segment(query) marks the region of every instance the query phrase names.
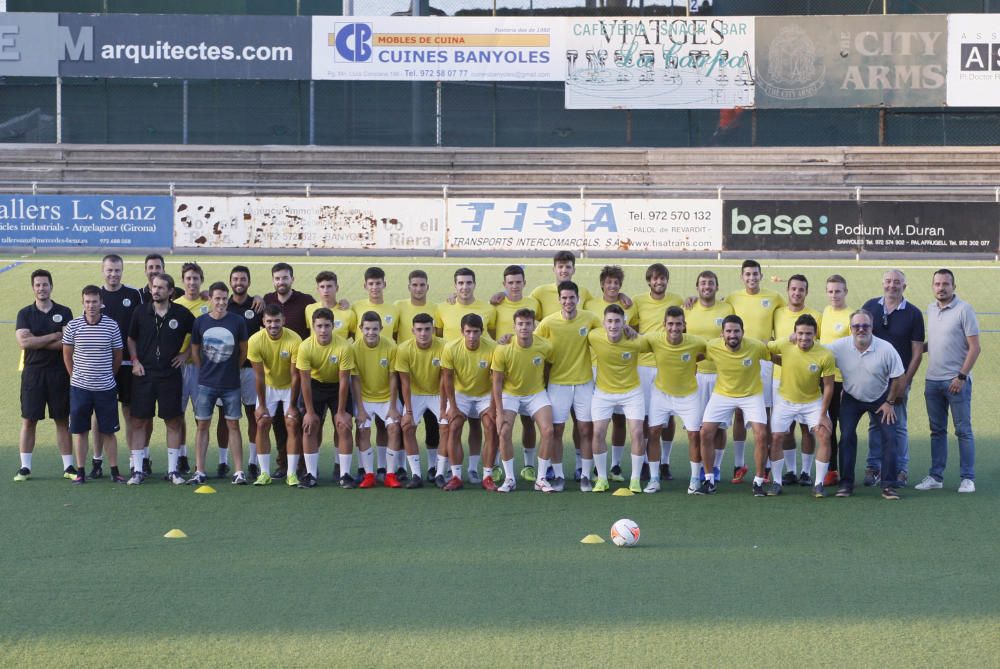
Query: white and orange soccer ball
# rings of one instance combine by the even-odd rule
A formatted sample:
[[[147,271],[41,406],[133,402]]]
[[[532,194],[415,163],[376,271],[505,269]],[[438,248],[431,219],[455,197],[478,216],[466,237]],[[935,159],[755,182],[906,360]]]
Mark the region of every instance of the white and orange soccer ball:
[[[640,529],[637,523],[630,519],[621,519],[612,524],[610,535],[612,541],[616,546],[623,547],[629,547],[634,546],[638,543],[640,536]]]

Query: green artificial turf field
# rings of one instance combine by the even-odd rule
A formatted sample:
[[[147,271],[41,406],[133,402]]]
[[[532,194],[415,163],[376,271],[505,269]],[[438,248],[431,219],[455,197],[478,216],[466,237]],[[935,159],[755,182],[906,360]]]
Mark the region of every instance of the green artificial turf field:
[[[32,481],[15,484],[19,407],[13,320],[17,310],[31,301],[28,274],[42,265],[55,274],[54,298],[79,313],[79,288],[101,281],[98,258],[0,257],[0,317],[10,330],[0,346],[0,378],[9,400],[0,404],[0,584],[0,665],[477,666],[565,665],[670,666],[868,666],[995,665],[1000,662],[1000,582],[996,565],[1000,520],[998,492],[1000,422],[992,404],[1000,392],[1000,266],[994,263],[945,262],[956,271],[958,294],[979,310],[983,353],[975,369],[974,416],[978,450],[976,494],[959,496],[957,450],[953,445],[943,491],[904,490],[902,502],[884,502],[868,487],[851,499],[813,499],[803,487],[776,498],[754,499],[748,485],[722,484],[716,497],[688,497],[686,443],[676,441],[672,459],[678,476],[661,494],[626,497],[577,493],[573,483],[564,494],[544,496],[524,483],[509,497],[466,491],[342,490],[330,484],[331,450],[323,447],[321,487],[307,491],[276,485],[262,489],[212,481],[219,493],[205,496],[158,479],[136,489],[95,480],[78,489],[63,479],[50,423],[40,427]],[[322,268],[338,271],[342,296],[358,300],[364,267],[384,259],[391,299],[405,296],[405,274],[416,265],[429,270],[433,300],[450,292],[452,270],[465,264],[477,268],[480,297],[496,291],[505,261],[463,259],[293,258],[300,290],[312,291],[312,276]],[[878,293],[882,262],[765,261],[766,279],[803,271],[814,283],[809,305],[822,309],[824,277],[836,271],[848,277],[852,307]],[[930,461],[922,368],[910,399],[911,483],[921,480]],[[708,266],[720,274],[722,294],[738,287],[738,261],[670,261],[672,291],[692,295],[695,275]],[[271,258],[202,257],[208,281],[227,278],[231,265],[247,261],[254,273],[253,293],[268,291]],[[643,538],[634,550],[578,543],[589,532],[606,536],[614,519],[630,517],[640,524]],[[908,277],[907,297],[923,308],[930,300],[932,263],[901,261]],[[626,259],[626,293],[642,293],[645,260]],[[584,260],[578,265],[578,282],[594,290],[602,260]],[[548,260],[529,262],[528,287],[552,280]],[[153,470],[161,474],[166,458],[161,424],[153,434]],[[124,281],[142,285],[141,258],[128,257]],[[167,272],[178,272],[183,256],[168,257]],[[172,527],[184,530],[188,539],[162,538]],[[783,293],[783,282],[764,283]],[[722,471],[732,470],[728,452]]]

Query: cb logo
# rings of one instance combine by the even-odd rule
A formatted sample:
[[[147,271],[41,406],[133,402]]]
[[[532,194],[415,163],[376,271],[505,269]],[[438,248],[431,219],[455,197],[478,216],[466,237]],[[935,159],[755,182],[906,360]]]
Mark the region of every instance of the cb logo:
[[[365,62],[370,60],[372,55],[372,49],[371,45],[372,31],[370,24],[362,23],[352,23],[339,26],[335,36],[335,44],[337,55],[342,59],[348,62]]]

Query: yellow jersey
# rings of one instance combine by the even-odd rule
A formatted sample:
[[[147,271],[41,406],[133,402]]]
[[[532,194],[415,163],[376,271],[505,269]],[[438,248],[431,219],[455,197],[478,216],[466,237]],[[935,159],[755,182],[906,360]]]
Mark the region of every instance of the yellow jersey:
[[[619,394],[626,393],[639,388],[638,361],[640,353],[652,351],[649,341],[643,335],[628,339],[623,334],[618,342],[610,342],[607,333],[603,328],[593,330],[588,334],[588,339],[597,370],[596,387],[606,393]]]
[[[382,322],[384,336],[394,337],[398,331],[400,318],[399,317],[399,311],[396,305],[384,302],[381,304],[373,304],[369,299],[365,299],[352,304],[352,310],[356,316],[356,320],[354,332],[356,339],[360,339],[360,332],[362,317],[365,312],[369,311],[373,311],[379,314]]]
[[[395,371],[408,374],[411,394],[420,395],[440,395],[440,376],[442,356],[445,344],[443,339],[433,336],[431,342],[427,349],[422,349],[418,346],[415,338],[402,343],[398,347],[396,354]]]
[[[774,316],[774,337],[775,341],[787,341],[794,332],[794,323],[801,316],[807,314],[812,316],[817,321],[817,337],[819,336],[822,319],[822,315],[818,312],[806,306],[798,312],[793,312],[787,305],[776,310]],[[773,378],[780,379],[782,372],[782,367],[776,366],[773,372]]]
[[[475,313],[482,318],[484,325],[484,334],[488,336],[495,330],[496,322],[496,309],[488,303],[480,300],[476,300],[467,306],[459,303],[450,304],[446,302],[438,304],[433,313],[436,326],[440,326],[442,330],[442,336],[444,340],[449,342],[462,337],[461,320],[466,314]]]
[[[195,299],[190,299],[185,295],[174,299],[173,302],[189,310],[195,318],[208,313],[212,310],[210,302],[199,297]]]
[[[751,295],[744,289],[738,290],[731,293],[725,298],[733,307],[735,312],[744,322],[744,336],[763,341],[771,340],[774,324],[774,312],[780,307],[785,306],[785,301],[783,297],[775,292],[761,288],[756,294]]]
[[[819,340],[824,344],[828,344],[850,334],[850,315],[853,311],[847,307],[840,309],[835,309],[831,306],[827,306],[823,312],[823,318],[819,335]],[[835,382],[843,382],[843,377],[838,367],[835,373]]]
[[[315,336],[311,336],[303,341],[299,347],[296,359],[296,366],[298,370],[310,372],[310,378],[321,383],[339,383],[341,372],[352,372],[355,366],[353,345],[343,337],[334,334],[329,344],[321,345]]]
[[[389,337],[382,336],[376,346],[370,348],[362,337],[358,337],[353,344],[354,354],[354,368],[351,374],[360,378],[363,401],[374,403],[388,402],[390,398],[390,380],[394,367],[396,359],[397,346]]]
[[[817,342],[807,351],[801,350],[796,343],[785,340],[777,340],[768,343],[768,350],[781,356],[781,367],[783,371],[779,388],[779,395],[787,401],[795,403],[807,403],[814,402],[822,396],[821,387],[821,378],[835,375],[836,365],[834,354]]]
[[[696,300],[692,307],[685,311],[686,333],[701,337],[707,341],[717,338],[721,335],[722,323],[724,318],[735,313],[732,306],[728,303],[723,301],[716,301],[712,307],[706,307]],[[716,374],[715,362],[707,358],[697,365],[697,372],[705,374]]]
[[[420,313],[426,313],[434,317],[435,304],[414,305],[408,297],[407,299],[397,300],[394,304],[398,310],[398,317],[400,325],[396,335],[396,343],[400,344],[408,340],[413,338],[412,327],[412,323],[413,317]],[[436,328],[442,325],[436,319],[432,327]]]
[[[696,366],[698,356],[706,353],[706,340],[700,337],[684,334],[680,343],[676,345],[670,344],[664,331],[642,335],[649,341],[657,370],[655,386],[662,392],[675,397],[685,397],[697,392]]]
[[[441,359],[441,367],[452,371],[456,391],[472,397],[480,397],[491,393],[491,364],[493,355],[497,345],[494,341],[482,337],[476,350],[471,350],[466,347],[464,339],[455,340],[446,344]]]
[[[292,370],[296,362],[297,353],[302,341],[301,337],[293,331],[287,328],[282,328],[282,332],[278,339],[272,339],[264,328],[260,330],[249,338],[247,359],[254,363],[259,363],[263,365],[265,372],[265,384],[273,388],[278,389],[290,388],[292,384]]]
[[[659,300],[654,299],[648,292],[634,298],[633,303],[637,316],[637,328],[640,334],[647,334],[655,332],[664,332],[664,321],[666,309],[671,306],[683,306],[683,297],[673,293],[665,293],[663,298]],[[652,353],[643,353],[640,357],[639,366],[655,367],[655,361]]]
[[[344,310],[336,307],[330,309],[333,314],[333,334],[342,338],[347,339],[357,330],[357,316],[352,309]],[[316,302],[305,306],[305,316],[307,328],[311,334],[312,328],[312,319],[314,312],[318,309],[324,306],[320,303]]]
[[[539,304],[541,313],[537,315],[537,321],[550,315],[559,313],[561,309],[556,283],[551,283],[538,286],[531,292],[530,297],[534,298]],[[585,303],[592,298],[590,291],[586,288],[578,284],[579,297],[578,308],[582,308]]]
[[[514,396],[530,396],[545,390],[545,362],[553,363],[553,345],[541,337],[533,336],[531,345],[523,348],[516,339],[505,345],[498,345],[494,352],[491,365],[492,370],[504,374],[502,393]]]
[[[530,309],[535,312],[536,323],[542,319],[540,306],[538,301],[534,298],[529,296],[522,296],[521,300],[514,302],[505,297],[495,308],[496,314],[495,335],[497,340],[507,334],[514,336],[514,314],[519,310],[523,308]]]
[[[544,318],[538,326],[535,334],[546,339],[553,345],[555,352],[549,377],[549,383],[563,385],[580,385],[593,380],[592,363],[590,353],[588,336],[590,331],[601,327],[601,320],[591,312],[578,309],[573,319],[565,319],[561,311]]]
[[[761,341],[751,338],[744,338],[739,349],[735,351],[729,349],[721,337],[709,341],[706,348],[706,358],[714,361],[717,368],[717,376],[715,391],[721,395],[736,398],[746,397],[762,393],[763,389],[760,374],[760,361],[771,359],[766,345]]]
[[[625,323],[634,327],[638,324],[638,315],[635,303],[626,309],[621,302],[606,302],[602,296],[597,296],[589,299],[585,304],[584,309],[593,313],[599,317],[603,323],[605,307],[616,304],[622,308],[625,313]]]

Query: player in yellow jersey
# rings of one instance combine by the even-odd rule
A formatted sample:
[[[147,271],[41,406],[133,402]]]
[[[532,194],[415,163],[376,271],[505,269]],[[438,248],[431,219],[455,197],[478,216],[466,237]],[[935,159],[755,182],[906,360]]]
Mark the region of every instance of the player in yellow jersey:
[[[703,462],[707,463],[714,456],[715,434],[720,424],[730,423],[735,411],[740,410],[744,419],[752,428],[755,440],[754,458],[756,470],[753,486],[753,496],[764,496],[765,468],[768,451],[766,423],[768,419],[764,401],[763,385],[760,373],[760,362],[771,360],[766,345],[761,341],[743,336],[743,320],[735,314],[723,318],[722,337],[707,342],[706,359],[714,361],[717,371],[716,385],[704,413],[701,434],[702,454]],[[714,494],[717,482],[715,471],[709,472],[706,466],[706,478],[697,494]]]
[[[515,337],[510,343],[497,346],[491,365],[493,371],[492,394],[497,417],[502,466],[506,477],[497,492],[508,493],[516,489],[512,435],[514,419],[519,413],[526,412],[535,420],[540,438],[539,469],[544,465],[546,469],[551,456],[553,429],[551,403],[545,389],[546,370],[553,360],[553,346],[546,340],[533,335],[535,316],[531,310],[523,309],[514,314]],[[552,492],[551,486],[545,477],[545,469],[536,476],[535,489],[544,492]]]
[[[788,278],[786,285],[787,304],[777,309],[774,315],[774,341],[792,341],[795,335],[795,323],[801,315],[809,314],[817,323],[821,323],[821,314],[807,306],[805,302],[808,295],[808,280],[803,274],[795,274]],[[783,449],[784,471],[784,480],[780,482],[785,485],[801,485],[810,488],[813,484],[811,476],[812,466],[815,455],[815,441],[807,425],[801,423],[800,428],[802,440],[802,470],[796,470],[796,446],[794,429],[787,431]],[[773,367],[772,386],[772,396],[776,403],[781,379],[782,367]]]
[[[680,418],[688,435],[689,457],[691,465],[691,475],[688,491],[689,495],[696,492],[700,484],[699,477],[702,459],[700,444],[700,432],[702,424],[702,407],[698,392],[696,373],[697,363],[705,357],[706,339],[685,333],[685,312],[678,306],[672,305],[664,312],[663,331],[654,331],[643,335],[650,343],[656,371],[648,413],[649,437],[647,452],[650,461],[655,462],[659,459],[660,437],[661,430],[674,415]],[[651,480],[643,492],[654,493],[660,490],[660,472],[658,467],[651,467]]]
[[[455,303],[443,302],[436,305],[433,315],[438,336],[449,342],[462,337],[460,322],[463,316],[468,313],[475,313],[483,319],[487,332],[494,336],[496,325],[496,310],[494,306],[485,302],[477,300],[475,296],[476,276],[473,270],[464,267],[459,269],[454,273]]]
[[[442,437],[447,445],[448,433],[446,422],[441,420],[445,413],[440,389],[441,358],[445,344],[444,340],[434,335],[434,319],[428,314],[422,313],[414,316],[412,324],[413,338],[399,345],[396,356],[395,370],[399,376],[399,385],[404,409],[401,421],[404,448],[411,473],[408,489],[420,488],[423,484],[419,452],[416,439],[416,429],[428,410],[440,424]],[[436,448],[428,447],[428,478],[442,489],[446,483],[443,474],[448,468],[446,455]]]
[[[697,297],[690,299],[685,308],[686,333],[703,338],[707,341],[719,337],[722,330],[722,323],[725,317],[734,314],[732,306],[726,302],[718,299],[718,277],[713,271],[705,270],[696,277],[696,287]],[[698,363],[696,377],[700,402],[703,413],[714,390],[717,377],[716,368],[713,361],[706,359]],[[704,463],[706,471],[711,467],[716,481],[721,481],[721,467],[726,441],[726,431],[730,423],[720,423],[720,429],[716,431],[716,442],[714,446],[714,457],[712,461]],[[744,442],[740,441],[734,448],[734,463],[732,483],[742,483],[746,474]]]
[[[536,317],[540,320],[549,315],[557,313],[561,310],[557,288],[563,281],[572,281],[575,271],[575,255],[570,251],[559,251],[553,257],[553,270],[555,281],[550,284],[539,285],[531,293],[531,297],[537,300],[541,309],[540,313],[536,313]],[[581,304],[585,304],[591,297],[590,291],[586,288],[580,288],[580,298]],[[495,297],[503,297],[502,293]]]
[[[333,334],[345,339],[349,338],[357,328],[357,316],[353,309],[345,307],[346,301],[338,300],[339,282],[336,273],[324,270],[318,273],[315,278],[317,293],[319,301],[306,305],[304,312],[308,328],[313,321],[313,316],[317,309],[324,308],[331,310],[333,320]]]
[[[204,272],[197,263],[189,262],[183,264],[181,273],[184,295],[174,299],[175,303],[189,310],[196,319],[200,316],[210,312],[210,304],[201,291],[204,280]],[[183,381],[181,399],[181,409],[182,413],[181,436],[178,461],[178,474],[189,474],[190,468],[187,452],[187,423],[182,414],[186,413],[189,401],[193,405],[198,392],[197,387],[198,371],[191,359],[182,367]]]
[[[409,297],[404,299],[396,300],[394,304],[398,311],[399,321],[402,325],[396,334],[396,343],[400,344],[413,338],[412,327],[408,324],[412,324],[413,317],[420,313],[433,313],[435,305],[427,303],[427,295],[429,291],[429,282],[427,273],[419,268],[409,272],[407,287]]]
[[[667,291],[669,284],[669,269],[661,263],[653,263],[646,269],[645,278],[649,291],[636,297],[634,302],[637,319],[637,329],[640,334],[664,331],[665,310],[670,306],[681,306],[684,300],[681,296]],[[674,434],[674,421],[672,415],[661,431],[660,463],[651,461],[643,466],[644,480],[650,478],[648,468],[659,466],[661,480],[672,480],[670,469],[670,459]],[[657,372],[653,354],[642,354],[639,361],[639,371],[647,417],[649,413],[651,401],[651,392]]]
[[[280,305],[270,304],[263,310],[262,329],[249,339],[247,357],[252,363],[256,378],[257,406],[255,413],[257,424],[257,448],[260,473],[253,485],[261,486],[270,484],[270,432],[274,421],[282,415],[287,432],[286,450],[288,461],[286,483],[290,486],[297,486],[299,482],[296,472],[300,455],[301,429],[298,406],[299,390],[299,376],[294,371],[297,352],[302,341],[298,334],[284,326],[284,317]]]
[[[327,413],[331,414],[335,432],[335,441],[342,471],[349,477],[351,450],[351,411],[349,393],[351,372],[355,369],[353,346],[348,340],[334,333],[336,317],[331,309],[321,307],[312,311],[310,326],[311,336],[302,342],[298,350],[296,361],[304,407],[303,425],[303,457],[307,472],[299,481],[299,488],[311,488],[317,486],[319,455],[323,426]],[[375,486],[372,451],[368,443],[368,448],[358,453],[366,473],[359,487],[370,488]]]
[[[484,324],[480,315],[470,313],[463,316],[461,322],[463,337],[446,344],[441,358],[441,395],[447,407],[442,419],[447,420],[449,439],[446,449],[451,468],[451,475],[443,488],[446,492],[463,488],[461,468],[464,458],[461,438],[462,426],[465,421],[482,423],[480,434],[485,431],[486,446],[485,455],[487,462],[493,462],[497,447],[496,412],[492,406],[490,362],[497,343],[483,336]],[[480,482],[485,490],[496,491],[496,485],[491,475],[485,474],[480,479],[478,471],[482,443],[474,444],[470,429],[470,455],[468,469],[470,482]]]
[[[555,350],[551,368],[549,372],[547,390],[552,406],[554,432],[552,453],[548,456],[552,463],[554,477],[550,484],[554,492],[562,492],[566,486],[562,460],[562,442],[565,426],[572,412],[575,421],[574,442],[578,460],[577,470],[582,480],[582,445],[586,444],[589,453],[593,432],[591,409],[594,391],[594,382],[588,336],[591,331],[602,327],[601,319],[591,312],[578,310],[579,288],[574,282],[564,281],[558,286],[561,306],[560,312],[546,317],[538,325],[535,334],[549,341]]]
[[[834,274],[826,279],[826,295],[828,303],[823,312],[823,316],[820,326],[820,340],[825,346],[850,334],[850,317],[851,311],[846,302],[848,291],[847,281],[842,275]],[[839,481],[838,470],[838,431],[841,395],[843,388],[843,378],[839,368],[835,372],[833,397],[829,409],[831,424],[831,443],[830,466],[824,481],[815,481],[828,487],[836,485]]]
[[[384,336],[394,338],[399,326],[399,308],[393,303],[387,303],[383,294],[387,286],[384,270],[378,267],[371,267],[365,270],[363,287],[367,294],[367,298],[354,303],[351,306],[357,318],[357,328],[361,328],[361,318],[366,311],[373,311],[380,315],[380,320],[383,325],[382,330]],[[354,336],[357,340],[357,331]]]
[[[768,349],[782,369],[781,381],[771,419],[772,433],[771,455],[773,482],[767,492],[768,496],[780,495],[782,490],[781,469],[785,461],[780,454],[785,436],[796,422],[804,424],[812,431],[819,445],[816,457],[816,484],[812,486],[815,497],[824,497],[824,479],[829,467],[831,423],[827,413],[834,393],[835,358],[831,352],[817,342],[818,323],[811,314],[802,314],[796,320],[794,327],[794,343],[785,338],[769,342]]]
[[[609,490],[606,436],[609,425],[616,410],[620,410],[625,417],[630,438],[632,469],[632,479],[629,487],[632,492],[641,491],[640,476],[645,450],[643,431],[645,408],[638,372],[638,360],[641,353],[652,351],[649,342],[645,337],[634,337],[630,339],[625,336],[626,320],[625,310],[619,304],[610,304],[604,308],[603,328],[592,330],[587,337],[596,367],[596,384],[591,409],[593,428],[592,453],[583,450],[584,473],[581,482],[581,491],[603,492]],[[591,484],[589,479],[591,458],[597,470],[597,479]]]
[[[372,422],[381,427],[376,439],[383,433],[386,441],[377,441],[376,449],[378,458],[377,480],[381,478],[386,487],[402,488],[401,475],[406,475],[402,454],[399,424],[401,417],[398,398],[398,380],[394,371],[397,346],[388,336],[382,336],[382,323],[379,314],[373,310],[362,313],[360,320],[359,334],[354,343],[354,354],[355,368],[351,380],[359,447],[361,451],[370,449]]]

